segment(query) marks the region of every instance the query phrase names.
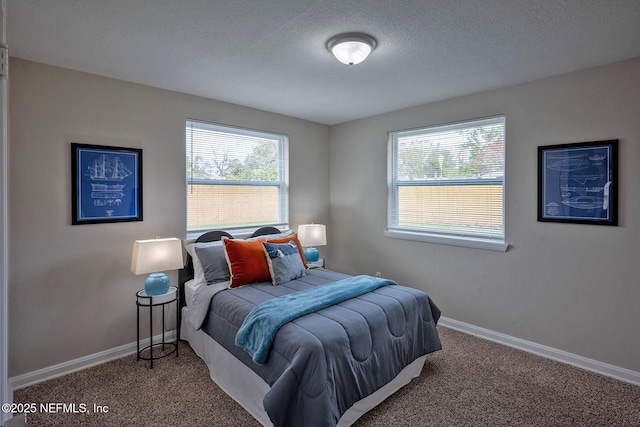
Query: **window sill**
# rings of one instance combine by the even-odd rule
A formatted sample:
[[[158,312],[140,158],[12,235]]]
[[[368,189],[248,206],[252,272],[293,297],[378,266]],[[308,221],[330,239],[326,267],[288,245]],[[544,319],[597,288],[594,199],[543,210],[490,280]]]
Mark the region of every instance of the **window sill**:
[[[500,252],[505,252],[508,248],[507,242],[486,239],[466,237],[443,236],[425,233],[407,232],[393,230],[393,231],[388,230],[384,233],[386,237],[407,240],[446,245],[471,248],[489,250]]]

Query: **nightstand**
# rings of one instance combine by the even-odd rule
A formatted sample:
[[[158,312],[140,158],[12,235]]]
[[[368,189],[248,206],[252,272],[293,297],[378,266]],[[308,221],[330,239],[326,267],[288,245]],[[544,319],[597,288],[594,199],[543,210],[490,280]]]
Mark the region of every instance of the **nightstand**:
[[[151,370],[153,367],[153,361],[167,356],[174,353],[178,356],[179,332],[176,327],[177,339],[173,342],[165,342],[165,306],[175,302],[176,308],[176,319],[178,319],[179,313],[178,293],[176,286],[170,286],[168,292],[164,294],[151,296],[147,295],[145,291],[141,290],[136,293],[137,317],[137,360],[149,360]],[[140,349],[140,311],[141,307],[148,307],[149,311],[149,324],[150,342],[148,346]],[[161,306],[162,316],[162,342],[153,344],[153,307]],[[154,347],[161,347],[162,351],[161,355],[154,357],[153,353]],[[149,348],[149,356],[145,357],[140,354]],[[165,352],[165,346],[172,346],[173,348],[170,352]]]
[[[324,260],[323,258],[319,258],[317,261],[311,262],[307,262],[308,267],[311,268],[324,268],[325,264]]]

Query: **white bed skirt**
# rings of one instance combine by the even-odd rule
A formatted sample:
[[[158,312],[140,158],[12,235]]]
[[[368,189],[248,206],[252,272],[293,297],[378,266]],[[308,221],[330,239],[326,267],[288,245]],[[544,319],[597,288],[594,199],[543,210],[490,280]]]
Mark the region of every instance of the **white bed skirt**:
[[[181,339],[186,339],[197,355],[204,360],[209,369],[211,379],[228,395],[237,402],[259,422],[265,426],[274,426],[263,407],[263,398],[270,388],[264,380],[203,331],[195,329],[183,321],[181,327]],[[423,368],[426,355],[417,359],[405,368],[390,382],[372,394],[357,402],[345,412],[339,421],[338,426],[343,427],[349,426],[367,412],[379,404],[420,374]],[[183,319],[188,308],[184,306],[182,314]]]

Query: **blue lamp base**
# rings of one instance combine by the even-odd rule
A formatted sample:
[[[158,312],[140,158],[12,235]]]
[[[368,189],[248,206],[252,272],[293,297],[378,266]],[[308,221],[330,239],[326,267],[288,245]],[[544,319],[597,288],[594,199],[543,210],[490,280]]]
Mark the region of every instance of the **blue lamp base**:
[[[308,247],[303,250],[304,255],[307,262],[317,262],[319,259],[319,253],[317,249],[313,247]]]
[[[151,273],[145,281],[145,293],[150,296],[162,295],[167,293],[170,285],[170,281],[168,277],[165,273]]]

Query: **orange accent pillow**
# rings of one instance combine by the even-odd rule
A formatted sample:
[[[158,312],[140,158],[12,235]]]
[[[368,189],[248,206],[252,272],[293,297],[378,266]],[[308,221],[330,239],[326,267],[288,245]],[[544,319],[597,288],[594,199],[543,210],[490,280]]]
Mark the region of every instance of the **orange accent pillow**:
[[[223,237],[222,240],[228,265],[231,275],[231,279],[229,288],[233,288],[257,282],[270,282],[271,278],[264,249],[262,243],[265,240],[236,240]]]
[[[281,238],[270,239],[258,238],[250,240],[237,240],[226,237],[222,237],[225,255],[228,264],[231,277],[229,288],[233,288],[257,282],[270,282],[272,280],[264,249],[262,242],[275,243],[286,243],[293,240],[296,244],[305,269],[308,268],[302,247],[295,233],[293,235]]]

